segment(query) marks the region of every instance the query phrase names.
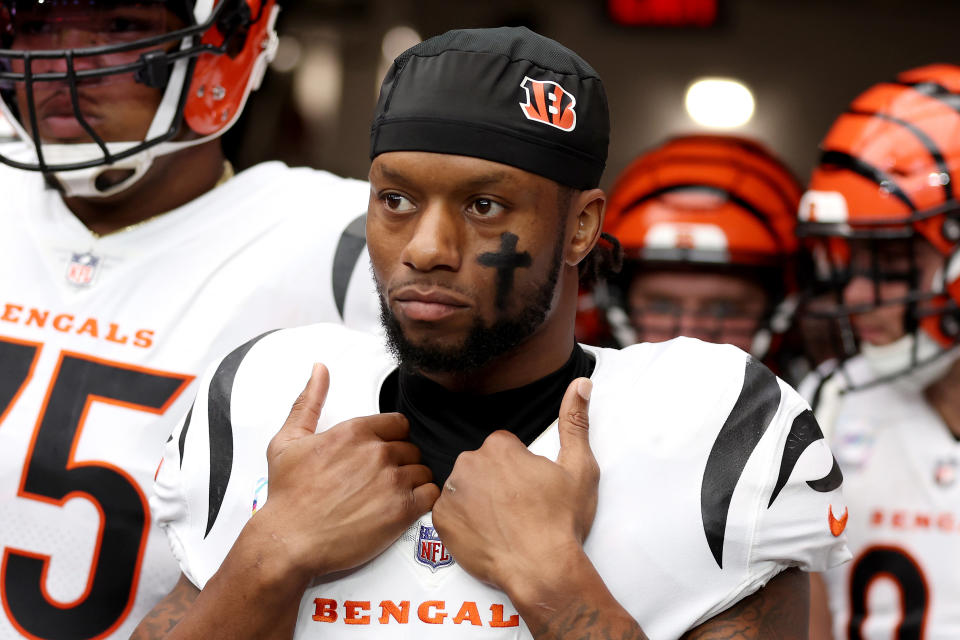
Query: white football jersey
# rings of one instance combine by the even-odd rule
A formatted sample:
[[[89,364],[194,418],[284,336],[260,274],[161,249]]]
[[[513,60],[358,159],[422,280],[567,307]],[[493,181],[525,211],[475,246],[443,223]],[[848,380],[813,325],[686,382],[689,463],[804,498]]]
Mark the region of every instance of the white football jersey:
[[[835,638],[949,640],[960,638],[960,444],[915,386],[891,382],[855,391],[845,391],[843,374],[835,373],[818,386],[807,380],[801,388],[808,391],[818,417],[832,422],[823,426],[844,475],[844,492],[850,511],[847,533],[853,562],[825,573]],[[867,361],[860,355],[845,363],[853,380],[867,380],[871,374]]]
[[[639,621],[650,638],[674,638],[752,593],[787,566],[819,571],[849,558],[841,529],[830,525],[830,513],[842,514],[845,509],[832,457],[805,402],[763,366],[735,348],[680,338],[667,343],[635,345],[621,351],[583,346],[596,360],[590,415],[590,440],[601,469],[598,512],[584,548],[615,597]],[[380,386],[395,367],[380,338],[329,324],[280,331],[246,344],[207,373],[192,413],[167,445],[151,505],[160,526],[165,528],[185,575],[201,589],[217,569],[251,514],[268,498],[265,449],[308,379],[313,362],[323,362],[330,370],[331,384],[318,429],[322,431],[348,418],[378,413]],[[506,594],[480,583],[463,571],[442,544],[427,513],[373,561],[351,571],[315,580],[300,601],[295,638],[389,639],[394,638],[531,638]],[[555,459],[560,449],[556,422],[529,447],[533,452]]]
[[[36,174],[10,170],[0,171],[0,546],[4,552],[0,573],[0,638],[127,638],[140,619],[175,583],[180,573],[163,534],[152,523],[147,500],[166,439],[195,396],[194,378],[238,343],[272,329],[312,321],[344,321],[368,330],[376,327],[378,308],[365,250],[362,219],[369,193],[365,183],[271,162],[246,171],[181,208],[101,238],[90,233]]]

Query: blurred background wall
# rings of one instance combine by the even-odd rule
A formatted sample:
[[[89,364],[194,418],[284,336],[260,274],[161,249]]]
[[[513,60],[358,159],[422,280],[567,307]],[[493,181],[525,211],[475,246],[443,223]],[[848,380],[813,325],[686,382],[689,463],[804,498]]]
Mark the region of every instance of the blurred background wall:
[[[784,157],[804,181],[817,159],[817,146],[833,120],[859,92],[875,82],[893,78],[898,71],[932,62],[960,62],[960,0],[715,0],[683,0],[487,0],[464,2],[449,0],[286,0],[280,23],[281,48],[270,75],[227,142],[229,153],[241,167],[275,157],[295,165],[308,165],[359,178],[366,176],[369,122],[380,81],[393,57],[421,39],[455,28],[525,25],[557,40],[581,54],[603,77],[610,103],[613,127],[605,187],[635,155],[674,134],[709,130],[693,121],[684,106],[686,89],[696,78],[717,76],[737,79],[750,89],[756,105],[750,122],[727,131],[759,138]],[[702,26],[624,25],[615,20],[617,6],[635,12],[640,22],[696,22]]]

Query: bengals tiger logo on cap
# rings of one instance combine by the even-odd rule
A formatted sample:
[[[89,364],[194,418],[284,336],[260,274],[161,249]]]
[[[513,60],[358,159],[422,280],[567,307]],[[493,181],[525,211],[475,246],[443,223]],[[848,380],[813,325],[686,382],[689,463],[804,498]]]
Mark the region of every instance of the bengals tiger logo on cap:
[[[526,101],[520,105],[525,117],[533,121],[541,122],[565,131],[572,131],[576,125],[576,98],[570,93],[566,91],[556,82],[536,80],[525,76],[520,86],[525,91]]]

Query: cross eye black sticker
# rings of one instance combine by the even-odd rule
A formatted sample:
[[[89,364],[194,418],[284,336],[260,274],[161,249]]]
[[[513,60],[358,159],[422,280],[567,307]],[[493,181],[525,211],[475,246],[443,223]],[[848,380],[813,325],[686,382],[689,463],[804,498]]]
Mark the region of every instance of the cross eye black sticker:
[[[514,273],[517,268],[528,268],[533,260],[527,251],[517,253],[518,236],[509,232],[504,232],[501,236],[501,246],[499,252],[488,252],[478,255],[478,262],[482,265],[494,268],[497,272],[496,293],[496,306],[502,310],[506,305],[508,297],[512,290],[514,283]]]

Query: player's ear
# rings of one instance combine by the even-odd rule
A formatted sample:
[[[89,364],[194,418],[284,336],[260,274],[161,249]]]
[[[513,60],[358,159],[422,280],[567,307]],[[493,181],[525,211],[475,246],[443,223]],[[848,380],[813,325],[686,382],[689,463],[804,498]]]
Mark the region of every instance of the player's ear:
[[[606,195],[599,188],[581,191],[576,191],[571,199],[567,230],[569,239],[565,259],[567,265],[574,266],[589,254],[599,239],[604,219]]]

